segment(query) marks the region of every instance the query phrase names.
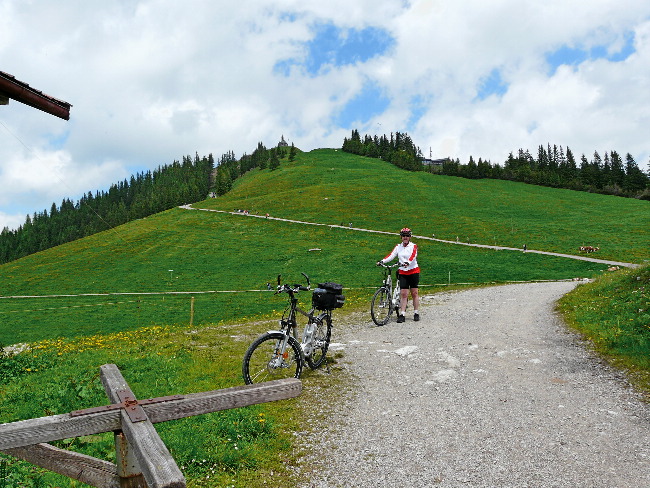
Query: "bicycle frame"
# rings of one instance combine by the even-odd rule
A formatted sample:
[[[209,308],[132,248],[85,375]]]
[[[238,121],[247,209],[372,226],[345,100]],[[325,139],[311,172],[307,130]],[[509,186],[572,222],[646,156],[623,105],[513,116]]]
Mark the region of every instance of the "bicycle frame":
[[[398,267],[399,263],[392,265],[387,265],[383,263],[377,263],[384,268],[384,278],[381,285],[377,290],[374,295],[371,302],[371,314],[374,322],[378,325],[385,325],[388,321],[393,311],[398,311],[400,306],[400,289],[399,280],[395,279],[395,285],[393,288],[392,272],[392,268]],[[387,311],[387,313],[381,312],[382,309]]]
[[[302,315],[307,318],[307,323],[304,328],[301,341],[299,341],[303,358],[310,355],[313,350],[313,346],[312,339],[314,331],[314,324],[327,316],[331,316],[332,310],[322,312],[314,317],[314,306],[308,312],[298,306],[298,299],[296,296],[296,291],[310,291],[310,286],[309,277],[303,273],[308,283],[307,287],[296,285],[292,287],[288,285],[280,286],[280,276],[278,276],[278,290],[275,294],[284,292],[288,293],[290,297],[289,304],[283,314],[282,318],[279,322],[280,328],[276,330],[269,330],[268,333],[279,333],[285,336],[281,349],[285,352],[289,335],[298,341],[298,330],[297,313]]]
[[[246,383],[251,384],[260,380],[277,379],[290,374],[299,379],[304,363],[312,369],[318,369],[325,360],[330,341],[332,324],[332,310],[328,308],[320,313],[315,315],[318,305],[312,301],[312,308],[308,311],[298,307],[298,299],[295,295],[300,291],[310,291],[309,277],[303,273],[307,281],[307,286],[299,285],[280,285],[280,275],[278,280],[277,294],[286,292],[289,296],[289,303],[279,321],[279,330],[270,330],[258,337],[249,347],[244,356],[242,367],[242,374]],[[302,333],[302,341],[297,340],[298,330],[298,314],[307,318],[307,322]]]
[[[385,278],[383,284],[386,288],[392,298],[392,303],[393,307],[397,308],[399,307],[400,293],[400,288],[399,281],[397,277],[397,270],[396,272],[395,285],[393,289],[392,276],[392,268],[395,268],[399,266],[399,263],[392,265],[383,265],[385,272]]]

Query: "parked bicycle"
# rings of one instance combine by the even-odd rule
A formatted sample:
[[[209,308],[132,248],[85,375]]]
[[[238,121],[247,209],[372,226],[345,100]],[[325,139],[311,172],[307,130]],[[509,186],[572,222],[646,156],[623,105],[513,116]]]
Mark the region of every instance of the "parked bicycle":
[[[345,298],[342,294],[342,285],[335,283],[322,283],[312,292],[312,305],[309,311],[299,308],[297,294],[302,291],[310,291],[310,280],[306,274],[302,273],[307,282],[307,286],[282,284],[279,274],[276,294],[285,293],[289,295],[288,305],[279,323],[280,329],[266,332],[255,340],[245,353],[242,368],[242,374],[246,384],[250,384],[291,377],[300,378],[305,361],[311,369],[317,369],[324,363],[330,342],[332,323],[332,311],[343,306]],[[299,319],[306,317],[306,323],[302,332],[302,340],[298,340]]]
[[[372,319],[377,326],[382,326],[388,323],[393,312],[399,313],[400,303],[400,287],[396,272],[395,286],[393,289],[392,269],[401,265],[399,263],[388,265],[381,263],[376,264],[384,268],[384,278],[382,284],[375,292],[371,301],[371,313]]]

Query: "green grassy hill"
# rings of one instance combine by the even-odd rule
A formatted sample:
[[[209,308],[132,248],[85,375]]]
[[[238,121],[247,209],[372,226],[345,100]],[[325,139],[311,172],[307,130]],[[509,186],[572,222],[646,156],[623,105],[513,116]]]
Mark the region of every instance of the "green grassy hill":
[[[517,247],[527,244],[528,248],[572,254],[579,254],[579,246],[588,245],[600,247],[596,257],[625,261],[639,262],[650,258],[650,202],[531,185],[500,180],[471,180],[419,172],[406,172],[380,160],[356,156],[333,149],[321,149],[302,154],[294,163],[283,163],[277,171],[254,171],[239,180],[231,192],[223,197],[199,203],[197,207],[227,210],[246,209],[262,214],[333,224],[352,222],[354,226],[393,232],[407,225],[418,235],[428,236],[435,234],[438,238]]]
[[[279,304],[262,292],[238,293],[247,290],[262,290],[280,274],[290,281],[299,281],[304,271],[316,282],[333,280],[345,284],[349,295],[363,302],[381,277],[374,265],[398,240],[396,236],[363,232],[325,225],[315,226],[227,213],[203,212],[177,208],[0,266],[0,344],[137,329],[146,326],[193,323],[197,325],[268,314]],[[491,180],[471,180],[402,171],[382,161],[325,149],[301,153],[293,164],[284,160],[279,170],[250,171],[223,197],[196,203],[195,208],[227,210],[244,209],[256,214],[324,224],[334,224],[397,233],[401,227],[410,226],[416,235],[481,243],[577,254],[581,244],[600,246],[594,257],[641,262],[650,255],[650,202]],[[596,276],[605,269],[605,265],[526,253],[470,248],[414,238],[420,248],[423,288],[460,283],[482,283]],[[39,298],[5,298],[14,296],[34,296]],[[190,317],[192,295],[194,315]]]
[[[139,397],[187,393],[241,384],[240,367],[244,350],[256,335],[275,326],[285,302],[265,289],[281,273],[285,281],[300,282],[305,271],[313,280],[343,282],[348,300],[334,318],[353,310],[367,312],[369,299],[382,276],[374,264],[398,242],[397,231],[408,225],[415,235],[481,243],[577,254],[580,245],[600,246],[594,257],[641,263],[650,258],[650,202],[489,180],[471,180],[402,171],[385,162],[325,149],[299,154],[295,162],[283,161],[278,170],[254,170],[237,180],[230,194],[194,204],[195,209],[231,211],[239,209],[260,215],[324,224],[319,226],[227,213],[177,208],[0,266],[0,344],[34,343],[32,352],[12,357],[0,353],[0,422],[47,415],[107,403],[97,376],[99,364],[116,362]],[[160,427],[162,435],[193,486],[262,486],[262,479],[283,487],[291,470],[291,435],[300,416],[294,415],[310,388],[297,400],[201,417]],[[601,276],[606,265],[516,251],[498,251],[445,244],[414,237],[420,248],[423,293],[461,284],[481,284],[529,280],[549,280]],[[73,441],[74,449],[110,460],[113,452],[111,435]],[[26,479],[46,479],[43,473],[11,460],[8,468]],[[307,375],[306,381],[316,389],[340,380],[336,376]],[[71,486],[67,480],[51,475],[46,486]],[[377,234],[345,228],[350,222],[355,227],[395,233]],[[269,471],[281,474],[274,478],[260,474]],[[188,428],[199,432],[199,436],[187,436]]]

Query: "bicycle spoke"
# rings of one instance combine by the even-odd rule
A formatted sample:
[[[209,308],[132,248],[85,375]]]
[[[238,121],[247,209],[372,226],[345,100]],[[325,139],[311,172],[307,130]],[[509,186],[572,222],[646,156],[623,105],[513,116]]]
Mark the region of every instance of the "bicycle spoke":
[[[244,357],[242,372],[245,383],[250,384],[291,377],[299,378],[302,370],[302,358],[298,343],[290,336],[283,352],[282,347],[285,336],[280,331],[263,335],[251,344]]]

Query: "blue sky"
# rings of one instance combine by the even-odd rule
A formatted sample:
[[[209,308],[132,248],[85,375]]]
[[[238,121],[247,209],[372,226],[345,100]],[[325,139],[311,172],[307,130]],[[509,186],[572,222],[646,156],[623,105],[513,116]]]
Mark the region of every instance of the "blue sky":
[[[348,28],[329,23],[318,23],[311,27],[312,38],[302,43],[299,57],[280,60],[275,67],[275,72],[290,78],[294,68],[312,77],[318,77],[330,71],[365,63],[372,59],[387,55],[396,41],[386,29],[371,26],[358,29],[353,27]],[[333,114],[333,121],[336,126],[351,129],[365,124],[372,118],[384,112],[390,103],[389,99],[382,94],[381,86],[371,80],[367,80],[356,95],[343,106],[338,113]]]
[[[549,66],[549,75],[553,75],[556,71],[558,67],[563,65],[577,67],[588,61],[592,62],[600,59],[615,63],[625,61],[636,52],[634,44],[635,38],[634,32],[622,32],[624,42],[620,47],[609,44],[582,45],[574,46],[566,44],[562,45],[557,49],[546,54],[546,60]]]
[[[310,26],[311,38],[302,43],[301,50],[304,56],[279,61],[276,65],[276,69],[289,76],[291,66],[298,66],[305,70],[311,77],[316,77],[329,70],[364,63],[374,58],[387,54],[395,41],[388,31],[384,29],[370,26],[359,29],[353,27],[347,28],[330,23],[320,23]]]
[[[645,170],[649,159],[650,85],[650,3],[644,0],[550,0],[546,2],[419,0],[397,2],[390,0],[327,1],[261,0],[254,2],[191,0],[186,5],[170,0],[46,1],[0,0],[0,69],[42,91],[73,104],[70,121],[64,121],[13,101],[0,109],[0,228],[22,225],[27,214],[46,209],[66,198],[75,200],[88,191],[102,190],[130,175],[195,154],[251,153],[259,141],[273,147],[282,135],[302,149],[339,146],[353,128],[372,135],[407,131],[425,155],[469,160],[469,156],[503,163],[510,151],[535,148],[548,143],[570,147],[576,155],[611,152],[630,153]]]
[[[501,96],[508,92],[508,84],[503,79],[500,71],[498,68],[494,68],[486,77],[481,80],[478,88],[477,99],[479,100],[483,100],[492,95]]]

